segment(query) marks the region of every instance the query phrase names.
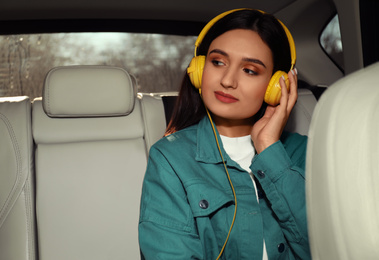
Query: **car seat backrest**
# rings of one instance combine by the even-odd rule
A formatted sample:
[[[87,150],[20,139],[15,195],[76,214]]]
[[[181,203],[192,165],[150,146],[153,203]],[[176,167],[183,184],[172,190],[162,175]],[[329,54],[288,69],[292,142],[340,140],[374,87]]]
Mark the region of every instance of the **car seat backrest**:
[[[145,130],[145,140],[147,147],[147,152],[153,144],[161,138],[162,138],[165,132],[166,127],[166,123],[165,112],[161,96],[146,95],[148,94],[142,95],[141,93],[138,98],[138,99],[141,104]]]
[[[379,92],[377,76],[379,72],[379,62],[366,68],[349,75],[334,84],[324,93],[316,107],[310,128],[306,167],[307,183],[306,181],[308,222],[312,256],[314,260],[325,259],[377,259],[379,254],[379,162]]]
[[[56,68],[49,72],[45,81],[43,97],[33,102],[33,135],[36,145],[36,151],[37,219],[40,259],[89,259],[139,259],[138,235],[137,230],[139,214],[139,207],[142,181],[147,163],[147,154],[144,136],[144,126],[140,104],[136,99],[134,88],[127,72],[119,68],[96,66],[75,66]]]
[[[287,123],[284,130],[291,132],[296,132],[303,135],[308,135],[309,127],[314,109],[317,103],[317,101],[314,95],[310,90],[306,89],[298,89],[298,97],[297,102],[294,107],[291,113]]]
[[[0,259],[35,260],[36,258],[35,216],[34,203],[34,176],[33,142],[31,134],[31,105],[28,97],[8,97],[4,98],[0,98]]]

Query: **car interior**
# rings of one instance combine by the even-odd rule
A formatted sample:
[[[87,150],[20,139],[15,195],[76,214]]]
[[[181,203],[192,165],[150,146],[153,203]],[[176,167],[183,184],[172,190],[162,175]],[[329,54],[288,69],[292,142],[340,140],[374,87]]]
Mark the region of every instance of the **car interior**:
[[[184,71],[193,55],[194,43],[203,26],[219,13],[236,8],[253,8],[272,13],[289,28],[295,41],[297,54],[296,67],[299,73],[298,99],[284,130],[308,136],[306,175],[307,207],[310,244],[313,259],[376,259],[379,254],[379,193],[376,187],[379,182],[379,86],[375,78],[379,72],[379,20],[376,15],[379,10],[379,2],[372,0],[296,0],[176,1],[82,0],[49,1],[1,0],[0,5],[0,260],[89,259],[140,259],[138,240],[138,225],[141,190],[150,147],[163,136],[171,115]],[[114,54],[112,59],[103,59],[107,51],[83,50],[65,53],[70,56],[80,56],[82,61],[66,62],[68,58],[59,59],[49,55],[60,48],[49,47],[81,33],[93,33],[105,38],[117,33],[131,33],[132,43],[121,37],[122,52]],[[33,41],[39,46],[44,41],[37,57],[30,56]],[[145,45],[156,43],[157,54],[144,53]],[[162,54],[163,60],[172,58],[174,65],[157,62],[158,54]],[[105,41],[108,50],[115,50],[120,42]],[[336,25],[329,36],[323,34],[333,20]],[[182,42],[175,42],[167,37],[179,37]],[[60,34],[55,38],[45,38],[53,34]],[[88,42],[79,41],[79,48]],[[143,34],[147,34],[147,38],[138,38]],[[338,42],[331,47],[331,41]]]

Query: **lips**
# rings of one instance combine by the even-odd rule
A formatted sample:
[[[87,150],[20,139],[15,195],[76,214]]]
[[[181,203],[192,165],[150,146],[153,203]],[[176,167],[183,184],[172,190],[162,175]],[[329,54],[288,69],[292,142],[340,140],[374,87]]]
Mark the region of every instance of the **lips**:
[[[215,91],[214,94],[215,92],[215,97],[220,101],[224,103],[233,103],[238,101],[238,99],[233,96],[229,94],[227,94],[221,91]]]

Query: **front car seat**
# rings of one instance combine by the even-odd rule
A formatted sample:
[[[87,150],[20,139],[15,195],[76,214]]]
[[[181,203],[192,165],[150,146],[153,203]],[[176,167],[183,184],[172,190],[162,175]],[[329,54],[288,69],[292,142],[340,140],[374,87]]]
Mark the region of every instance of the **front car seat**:
[[[313,260],[326,259],[340,260],[359,259],[378,259],[379,253],[379,114],[379,86],[377,78],[379,74],[379,62],[343,78],[334,84],[324,93],[316,107],[310,127],[307,154],[306,172],[307,178],[306,189],[309,232]]]

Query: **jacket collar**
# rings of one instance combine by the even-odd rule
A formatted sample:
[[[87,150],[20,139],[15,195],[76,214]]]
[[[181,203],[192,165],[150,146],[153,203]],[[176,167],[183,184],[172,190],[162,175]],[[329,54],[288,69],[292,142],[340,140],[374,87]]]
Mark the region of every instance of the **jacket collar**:
[[[198,123],[197,132],[197,143],[196,160],[200,162],[209,163],[213,164],[222,163],[222,159],[219,151],[217,145],[216,138],[217,137],[223,157],[225,161],[228,166],[233,166],[239,168],[241,167],[237,163],[230,159],[229,155],[225,151],[219,134],[217,130],[216,126],[214,126],[216,134],[216,136],[213,131],[211,123],[207,115]]]

